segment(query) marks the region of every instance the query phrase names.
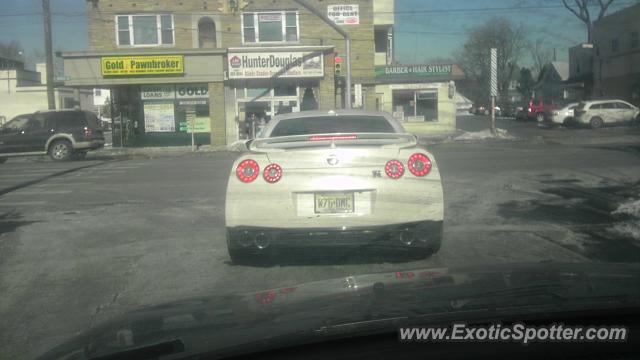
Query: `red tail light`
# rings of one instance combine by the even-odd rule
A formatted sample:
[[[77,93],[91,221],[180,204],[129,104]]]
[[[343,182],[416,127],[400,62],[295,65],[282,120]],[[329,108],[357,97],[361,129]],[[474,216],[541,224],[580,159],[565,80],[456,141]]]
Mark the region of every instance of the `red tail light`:
[[[263,176],[265,180],[269,183],[274,183],[278,182],[281,178],[283,173],[281,166],[277,164],[271,164],[267,166],[266,166],[263,172]]]
[[[83,129],[83,134],[84,138],[91,138],[92,134],[93,134],[93,130],[91,128],[85,127]]]
[[[309,137],[309,141],[324,141],[343,140],[355,140],[357,139],[357,135],[337,135],[335,136],[311,136]]]
[[[404,173],[404,167],[402,163],[400,161],[396,160],[391,160],[386,163],[385,167],[385,171],[388,176],[393,179],[397,179],[401,177]]]
[[[407,165],[411,173],[416,176],[421,177],[426,175],[430,172],[432,165],[431,160],[425,155],[420,153],[416,153],[411,155],[408,161]]]
[[[236,174],[239,180],[246,183],[249,183],[253,181],[258,177],[259,171],[259,166],[257,162],[250,159],[248,159],[243,161],[237,166],[236,170]]]

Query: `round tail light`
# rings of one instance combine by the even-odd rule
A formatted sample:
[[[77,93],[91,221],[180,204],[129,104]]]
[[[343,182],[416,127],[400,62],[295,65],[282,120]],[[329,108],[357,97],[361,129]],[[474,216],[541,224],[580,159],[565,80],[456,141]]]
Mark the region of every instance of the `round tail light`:
[[[266,166],[263,172],[263,176],[265,180],[269,183],[274,183],[278,182],[281,178],[283,173],[281,166],[277,164],[271,164],[267,166]]]
[[[236,168],[236,174],[239,180],[245,183],[249,183],[253,181],[258,177],[259,173],[259,166],[257,162],[251,159],[247,159],[242,161]]]
[[[391,160],[386,163],[385,167],[385,171],[388,176],[393,179],[399,179],[404,173],[404,167],[402,163],[400,161],[396,160]]]
[[[431,160],[425,155],[420,153],[416,153],[411,155],[408,161],[408,167],[410,172],[414,175],[420,177],[427,175],[430,171],[432,166]]]

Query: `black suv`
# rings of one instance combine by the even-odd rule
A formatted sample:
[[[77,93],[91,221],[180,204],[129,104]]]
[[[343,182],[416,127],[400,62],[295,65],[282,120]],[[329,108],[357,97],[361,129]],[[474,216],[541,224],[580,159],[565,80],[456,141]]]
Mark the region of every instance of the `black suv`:
[[[104,147],[104,136],[96,115],[88,111],[72,110],[63,110],[61,111],[53,111],[39,112],[17,116],[0,128],[0,163],[6,161],[7,157],[31,155],[40,155],[49,154],[52,159],[58,161],[84,157],[88,151]]]

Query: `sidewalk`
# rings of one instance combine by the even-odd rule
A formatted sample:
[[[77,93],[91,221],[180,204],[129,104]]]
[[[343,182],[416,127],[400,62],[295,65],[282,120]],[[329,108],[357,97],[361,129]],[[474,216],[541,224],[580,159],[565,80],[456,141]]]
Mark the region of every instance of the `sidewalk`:
[[[89,152],[87,156],[89,158],[112,157],[144,157],[148,158],[169,157],[197,154],[204,154],[223,151],[240,151],[227,145],[217,146],[204,145],[197,148],[194,152],[191,146],[148,147],[126,147],[124,148],[107,146],[101,149]]]

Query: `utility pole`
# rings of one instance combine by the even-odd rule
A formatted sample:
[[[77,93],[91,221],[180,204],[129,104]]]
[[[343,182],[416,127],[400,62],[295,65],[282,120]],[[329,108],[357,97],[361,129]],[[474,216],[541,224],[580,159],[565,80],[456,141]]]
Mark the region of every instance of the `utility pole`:
[[[345,41],[346,58],[345,63],[346,61],[345,92],[345,109],[351,109],[351,50],[350,35],[344,30],[337,25],[332,21],[322,12],[318,10],[306,2],[306,0],[293,0],[297,3],[304,7],[312,13],[317,16],[339,33],[343,37]]]
[[[48,106],[48,110],[55,110],[55,100],[53,84],[54,75],[53,72],[53,57],[52,46],[51,23],[51,15],[50,11],[49,0],[42,0],[44,24],[44,35],[46,58],[46,83]]]
[[[495,108],[495,101],[498,94],[497,73],[497,48],[491,48],[490,55],[490,84],[491,106],[491,121],[490,128],[492,135],[496,136]]]

